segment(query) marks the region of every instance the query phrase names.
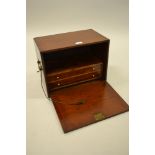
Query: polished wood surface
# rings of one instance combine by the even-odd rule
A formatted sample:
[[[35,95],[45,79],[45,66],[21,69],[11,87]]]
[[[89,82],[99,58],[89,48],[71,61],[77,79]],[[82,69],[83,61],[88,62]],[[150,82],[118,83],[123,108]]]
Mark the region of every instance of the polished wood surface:
[[[74,76],[59,80],[54,81],[50,81],[49,84],[49,85],[51,89],[50,89],[51,91],[57,89],[59,89],[63,87],[71,86],[85,82],[93,80],[98,79],[101,77],[101,74],[96,72],[94,72],[90,73],[82,74]]]
[[[60,49],[59,50],[61,49],[74,47],[84,45],[91,44],[99,42],[104,42],[102,41],[109,40],[107,38],[103,36],[91,29],[87,29],[89,30],[84,30],[73,32],[64,33],[60,34],[46,36],[38,37],[34,38],[34,39],[37,44],[40,51],[41,52],[43,53],[51,51],[50,52]],[[75,44],[79,42],[83,42],[80,44]]]
[[[47,74],[47,78],[50,79],[52,78],[53,80],[56,79],[57,79],[57,77],[61,78],[65,78],[69,76],[71,76],[77,74],[81,74],[94,71],[97,70],[97,71],[101,71],[103,63],[100,60],[96,61],[92,61],[86,62],[86,61],[82,63],[81,61],[79,64],[75,64],[75,65],[73,64],[68,67],[65,68],[65,67],[58,69],[54,71]]]
[[[45,67],[44,60],[41,53],[40,52],[36,43],[34,43],[36,51],[37,61],[36,60],[38,66],[38,62],[39,62],[42,68],[43,69],[41,74],[42,82],[42,86],[44,90],[45,95],[49,97],[50,93],[49,95],[49,91],[46,77]],[[38,72],[39,70],[39,65],[38,67]]]
[[[70,87],[57,90],[57,91],[52,92],[51,97],[53,102],[59,118],[63,129],[65,133],[88,125],[119,114],[128,111],[129,107],[128,106],[125,102],[108,83],[104,81],[100,80],[94,80],[96,81],[88,82],[75,86]],[[101,113],[104,117],[98,120],[97,121],[95,117],[97,113]],[[80,104],[81,100],[83,102]]]
[[[71,66],[68,68],[60,70],[62,71],[53,72],[47,75],[47,80],[49,87],[49,88],[51,91],[53,90],[67,86],[73,85],[88,81],[100,78],[102,77],[102,66],[103,66],[102,62],[99,61],[95,63],[97,64],[90,62],[92,63],[85,65],[87,64],[80,66]]]
[[[36,45],[37,53],[39,56],[38,60],[41,61],[42,66],[43,70],[43,83],[46,85],[45,90],[49,98],[53,99],[52,100],[60,120],[63,129],[65,133],[85,126],[108,118],[119,114],[128,111],[129,107],[125,102],[107,82],[107,72],[108,62],[109,48],[110,40],[91,29],[85,30],[47,36],[34,38],[35,43]]]

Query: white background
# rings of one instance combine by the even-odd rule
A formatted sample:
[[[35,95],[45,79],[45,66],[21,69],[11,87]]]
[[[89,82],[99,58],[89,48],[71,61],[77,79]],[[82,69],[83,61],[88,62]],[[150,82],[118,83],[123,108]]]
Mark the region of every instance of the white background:
[[[26,154],[26,148],[25,141],[26,143],[25,129],[26,117],[25,113],[26,109],[25,84],[25,34],[25,2],[13,0],[15,1],[6,1],[0,2],[0,13],[1,25],[0,29],[1,39],[0,37],[1,45],[1,58],[0,62],[1,68],[1,74],[0,78],[1,83],[0,92],[1,97],[0,106],[1,106],[0,111],[0,154],[7,155],[19,155]],[[154,147],[155,131],[154,124],[154,102],[155,104],[154,95],[154,85],[155,87],[154,78],[155,80],[154,71],[154,50],[155,52],[154,43],[154,26],[155,28],[154,19],[154,1],[148,0],[130,0],[130,154],[135,155],[139,154],[143,155],[150,154],[155,154]],[[49,113],[55,118],[49,118],[49,125],[53,121],[54,125],[57,125],[57,130],[56,127],[54,133],[62,133],[55,114],[51,114],[52,113],[47,102],[43,99],[43,102],[37,103],[48,107],[43,110],[49,109]],[[85,132],[87,134],[85,130],[94,130],[92,125],[91,127],[85,128],[80,131],[73,132],[73,137],[77,134],[81,136],[81,132]],[[97,130],[99,129],[102,123],[95,124]],[[73,144],[72,143],[71,148],[74,144],[76,148],[74,139],[71,139]],[[116,90],[122,91],[118,89],[118,86],[115,86]],[[102,148],[106,149],[103,143]],[[108,121],[103,123],[108,125]],[[44,132],[51,132],[49,127],[49,130]],[[120,94],[125,98],[126,95]],[[89,138],[87,143],[91,142]],[[62,150],[60,146],[59,148],[60,152]],[[82,149],[86,149],[84,145]],[[113,132],[112,127],[110,132]],[[121,115],[120,120],[123,119]],[[41,150],[40,146],[37,148]],[[37,90],[41,93],[41,90]],[[51,145],[51,148],[55,146]],[[93,151],[92,154],[96,154]],[[57,152],[52,153],[56,154]]]

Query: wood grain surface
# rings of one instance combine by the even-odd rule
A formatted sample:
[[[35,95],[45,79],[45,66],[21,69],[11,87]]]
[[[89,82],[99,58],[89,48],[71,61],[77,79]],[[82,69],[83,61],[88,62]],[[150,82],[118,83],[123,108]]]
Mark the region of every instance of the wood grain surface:
[[[46,36],[38,37],[34,38],[35,41],[38,46],[39,50],[44,53],[44,52],[53,51],[60,49],[68,48],[78,46],[90,44],[100,42],[107,40],[108,40],[107,38],[103,36],[91,29],[87,29],[89,30],[84,30],[73,32],[64,33],[60,34]],[[76,44],[76,42],[82,42],[82,44]]]
[[[87,30],[83,30],[79,31],[53,35],[46,36],[34,38],[40,57],[39,61],[40,60],[43,67],[43,74],[45,78],[43,82],[46,84],[47,88],[48,97],[52,99],[54,105],[61,123],[63,130],[65,133],[88,125],[111,117],[130,110],[129,109],[128,105],[106,81],[107,75],[109,48],[110,40],[91,29]]]
[[[119,114],[128,111],[129,108],[125,101],[119,96],[116,92],[108,83],[101,80],[94,80],[96,81],[89,82],[75,86],[70,87],[61,89],[53,92],[51,95],[51,97],[58,115],[63,129],[65,133],[74,130],[88,125]],[[97,113],[103,113],[101,114],[105,117],[104,118],[100,120],[96,120],[95,117]],[[83,103],[80,104],[81,100]]]

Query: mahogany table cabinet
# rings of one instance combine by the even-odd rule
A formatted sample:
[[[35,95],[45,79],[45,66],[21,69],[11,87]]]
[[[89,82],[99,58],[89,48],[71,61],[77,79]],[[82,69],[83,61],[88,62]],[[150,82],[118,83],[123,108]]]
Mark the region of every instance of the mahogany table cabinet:
[[[56,111],[62,126],[64,133],[83,127],[88,125],[111,117],[124,112],[128,111],[129,108],[127,104],[108,83],[106,79],[107,77],[108,56],[110,40],[91,29],[71,32],[34,38],[36,49],[38,61],[38,65],[41,73],[41,77],[42,85],[45,95],[52,100]]]

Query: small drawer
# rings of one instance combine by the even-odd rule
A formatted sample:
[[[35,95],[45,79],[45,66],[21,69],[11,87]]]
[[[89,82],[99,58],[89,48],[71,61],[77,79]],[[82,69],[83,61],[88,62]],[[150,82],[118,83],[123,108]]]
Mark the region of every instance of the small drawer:
[[[67,86],[76,84],[92,80],[97,79],[101,77],[101,73],[97,72],[91,72],[93,73],[88,73],[80,75],[74,76],[60,80],[54,81],[50,83],[49,84],[50,89],[52,90]]]
[[[85,66],[73,68],[68,69],[58,72],[52,73],[47,75],[47,81],[49,82],[54,81],[61,80],[65,78],[70,78],[68,77],[76,76],[89,73],[98,72],[96,73],[101,73],[102,68],[102,64],[101,63],[97,63],[99,64],[96,64]]]

